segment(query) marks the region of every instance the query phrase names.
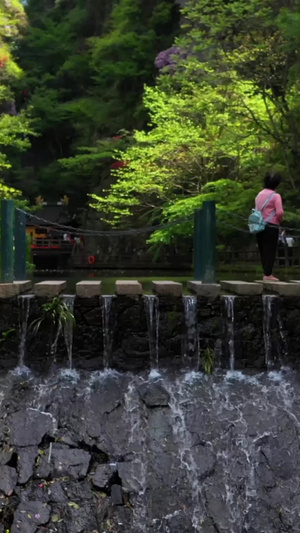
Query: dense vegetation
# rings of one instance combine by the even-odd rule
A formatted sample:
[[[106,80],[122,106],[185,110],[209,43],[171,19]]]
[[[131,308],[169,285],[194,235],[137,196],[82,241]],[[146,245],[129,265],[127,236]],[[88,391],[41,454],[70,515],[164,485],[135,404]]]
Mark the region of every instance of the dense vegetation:
[[[227,214],[247,216],[265,170],[274,167],[283,171],[285,178],[283,190],[288,219],[296,223],[300,214],[300,200],[297,193],[300,183],[300,55],[300,0],[189,0],[184,7],[180,30],[178,7],[174,0],[117,0],[27,0],[24,10],[19,0],[0,0],[0,7],[0,126],[0,165],[7,189],[1,184],[0,194],[20,194],[13,189],[21,190],[31,202],[37,196],[58,200],[63,195],[70,195],[72,208],[85,208],[90,202],[111,225],[142,225],[177,219],[190,214],[206,199],[216,199],[220,210],[220,231],[223,236],[233,233],[229,224],[237,221]],[[192,233],[190,222],[153,233],[151,241],[155,243],[173,242],[176,235]]]
[[[281,169],[285,176],[284,197],[289,208],[288,219],[298,220],[300,203],[296,193],[300,184],[300,96],[299,92],[300,78],[299,62],[300,4],[298,0],[252,0],[248,2],[241,0],[190,0],[184,11],[182,34],[171,51],[160,55],[157,62],[161,68],[156,87],[146,87],[144,102],[149,111],[151,130],[136,130],[133,144],[119,156],[127,164],[116,171],[117,180],[105,197],[94,197],[97,208],[107,213],[107,219],[116,224],[129,218],[145,220],[145,215],[151,215],[152,221],[171,220],[193,212],[206,199],[216,199],[219,206],[235,215],[247,216],[265,171],[271,167]],[[191,230],[191,224],[185,224],[166,231],[159,231],[151,237],[153,242],[170,242],[176,233],[187,235]],[[221,210],[219,218],[221,222],[220,231],[225,235],[232,230],[224,225],[224,217]],[[237,222],[226,215],[227,222]]]
[[[22,71],[14,59],[12,52],[14,44],[19,32],[25,23],[25,14],[21,3],[17,0],[1,0],[0,3],[0,169],[1,173],[0,180],[0,198],[12,198],[16,199],[20,198],[22,193],[4,183],[3,176],[12,166],[12,161],[16,162],[19,154],[30,146],[28,135],[33,132],[30,121],[24,111],[17,113],[14,99],[13,86],[16,81],[22,77]]]
[[[179,19],[179,11],[172,0],[150,0],[146,3],[141,0],[120,0],[116,3],[109,0],[63,0],[56,1],[27,0],[26,9],[28,23],[22,37],[18,42],[17,54],[25,75],[16,86],[18,108],[30,109],[31,115],[35,120],[37,136],[32,139],[32,146],[20,163],[9,176],[10,183],[19,188],[31,199],[39,195],[49,200],[58,200],[66,194],[71,197],[70,207],[84,207],[87,203],[87,194],[96,190],[100,191],[109,180],[113,151],[116,146],[125,146],[132,130],[146,125],[147,115],[142,101],[143,85],[155,83],[155,58],[158,52],[172,43]]]

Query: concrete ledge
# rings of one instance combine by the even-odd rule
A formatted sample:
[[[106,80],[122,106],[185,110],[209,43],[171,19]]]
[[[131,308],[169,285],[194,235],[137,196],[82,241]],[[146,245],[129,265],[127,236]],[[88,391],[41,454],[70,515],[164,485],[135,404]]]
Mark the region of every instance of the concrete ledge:
[[[152,289],[155,294],[159,296],[171,296],[180,297],[182,294],[182,289],[183,287],[181,283],[169,281],[153,281],[152,284]]]
[[[300,280],[291,280],[288,282],[292,283],[296,283],[294,284],[300,283]]]
[[[19,291],[18,286],[13,283],[1,283],[0,286],[0,299],[7,299],[15,297],[19,294]]]
[[[235,294],[240,295],[258,295],[262,294],[263,290],[263,283],[253,283],[241,281],[229,281],[225,280],[220,282],[222,290]]]
[[[215,298],[219,296],[221,292],[221,288],[220,284],[207,284],[203,283],[200,281],[189,281],[187,284],[188,289],[192,292],[199,296],[201,296],[209,298]]]
[[[96,297],[101,295],[101,288],[102,282],[93,280],[94,281],[82,281],[77,283],[76,286],[76,295],[80,298],[89,298]]]
[[[18,293],[21,294],[31,290],[32,288],[32,282],[29,280],[25,280],[27,281],[16,281],[12,282],[18,287]]]
[[[138,281],[132,280],[117,280],[115,284],[115,293],[118,295],[141,295],[143,291],[142,286]]]
[[[263,282],[263,287],[265,291],[277,294],[284,296],[295,296],[299,297],[300,295],[300,284],[296,283],[276,282]]]
[[[35,295],[39,297],[43,297],[54,298],[54,297],[59,295],[62,291],[66,289],[66,281],[43,281],[45,282],[36,283],[34,286],[34,291]]]

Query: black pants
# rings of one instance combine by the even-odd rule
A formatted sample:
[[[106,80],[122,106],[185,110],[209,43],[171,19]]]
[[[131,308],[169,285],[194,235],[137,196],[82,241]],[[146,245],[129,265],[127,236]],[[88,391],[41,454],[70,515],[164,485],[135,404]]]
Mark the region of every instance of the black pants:
[[[261,261],[265,277],[266,276],[270,276],[272,273],[275,260],[278,243],[279,233],[279,228],[274,225],[267,225],[265,230],[257,234],[257,241],[259,249]]]

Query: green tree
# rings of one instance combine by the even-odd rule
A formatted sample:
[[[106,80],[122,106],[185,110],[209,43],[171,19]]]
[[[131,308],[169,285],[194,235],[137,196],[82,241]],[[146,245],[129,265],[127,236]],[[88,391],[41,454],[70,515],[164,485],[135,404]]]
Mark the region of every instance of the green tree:
[[[134,138],[136,143],[118,157],[127,162],[126,166],[117,170],[117,181],[105,195],[93,195],[94,205],[111,224],[144,224],[145,220],[158,221],[174,220],[192,212],[206,199],[216,199],[219,208],[220,236],[236,235],[229,226],[236,225],[235,216],[247,216],[265,170],[274,165],[284,170],[289,179],[291,194],[286,195],[290,209],[287,216],[292,220],[299,216],[299,202],[293,191],[299,184],[298,140],[299,136],[299,70],[297,48],[299,38],[300,6],[298,1],[281,3],[264,0],[252,0],[246,3],[241,0],[226,2],[219,0],[191,0],[184,11],[183,32],[174,49],[171,61],[167,61],[155,89],[146,88],[144,100],[150,114],[150,131],[136,131]],[[186,223],[153,233],[150,241],[162,243],[174,242],[174,236],[191,234],[191,224]]]
[[[0,3],[0,171],[2,174],[2,180],[6,175],[5,170],[11,167],[11,161],[14,155],[26,149],[30,146],[28,135],[33,132],[31,122],[25,112],[17,113],[14,98],[13,87],[16,80],[20,79],[22,75],[22,71],[16,62],[12,53],[18,33],[25,24],[25,17],[24,10],[21,3],[17,0],[1,0]],[[2,186],[2,191],[8,191],[13,189]]]
[[[29,24],[19,45],[19,53],[21,64],[26,74],[20,85],[20,94],[27,93],[22,105],[32,105],[34,117],[38,120],[37,128],[39,136],[32,141],[32,148],[23,160],[23,168],[11,177],[11,183],[20,186],[24,184],[27,193],[31,198],[38,193],[50,199],[66,193],[71,199],[71,205],[82,207],[86,201],[86,194],[94,190],[101,190],[109,176],[110,166],[113,162],[112,154],[116,147],[115,137],[121,131],[144,125],[146,116],[142,103],[143,84],[154,80],[154,59],[158,51],[172,43],[178,19],[178,10],[172,0],[151,0],[147,5],[141,0],[120,0],[114,3],[108,1],[64,0],[49,3],[29,0],[26,8]]]

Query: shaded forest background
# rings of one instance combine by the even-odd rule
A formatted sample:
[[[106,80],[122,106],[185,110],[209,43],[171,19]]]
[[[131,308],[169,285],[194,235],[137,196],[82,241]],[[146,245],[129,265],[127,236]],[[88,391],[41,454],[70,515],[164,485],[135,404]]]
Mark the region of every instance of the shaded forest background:
[[[172,0],[30,0],[22,4],[17,0],[0,0],[0,145],[1,197],[13,196],[21,202],[34,204],[37,197],[55,201],[66,195],[70,198],[70,208],[85,224],[87,211],[106,224],[125,227],[159,224],[189,215],[207,199],[216,199],[219,209],[219,234],[223,240],[242,241],[230,227],[236,216],[247,217],[266,170],[276,168],[283,172],[285,180],[282,190],[289,222],[298,225],[300,211],[299,187],[300,183],[300,1],[292,0],[190,0],[182,6]],[[188,222],[153,233],[149,241],[157,245],[173,243],[192,233],[192,223]]]

